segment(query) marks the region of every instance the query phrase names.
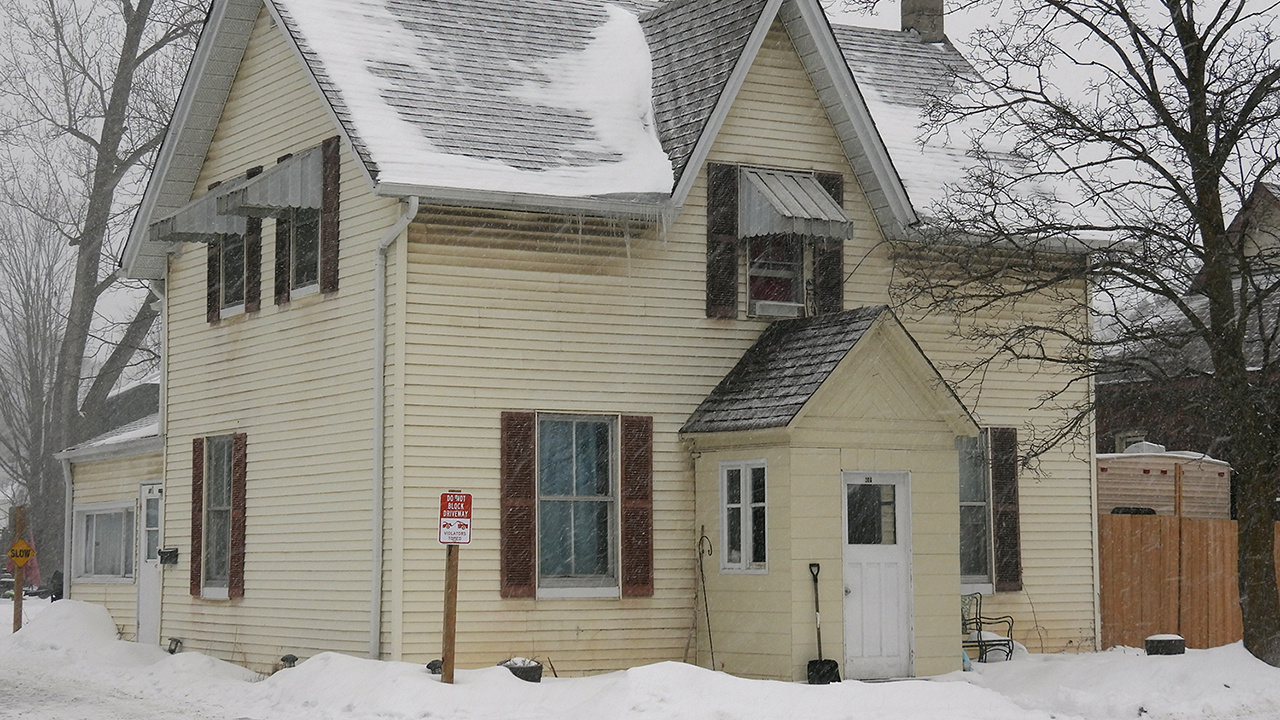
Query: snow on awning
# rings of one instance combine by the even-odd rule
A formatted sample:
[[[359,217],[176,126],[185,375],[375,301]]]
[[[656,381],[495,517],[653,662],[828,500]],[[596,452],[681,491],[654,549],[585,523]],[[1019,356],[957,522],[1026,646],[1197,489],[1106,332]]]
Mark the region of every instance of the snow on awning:
[[[153,223],[149,228],[149,240],[153,242],[208,242],[219,234],[242,234],[246,233],[246,217],[238,215],[219,214],[219,198],[229,192],[233,191],[248,181],[244,178],[238,178],[215,188],[205,195],[189,203],[172,215]]]
[[[739,200],[739,234],[743,237],[754,237],[779,234],[788,234],[845,239],[851,235],[851,222],[843,210],[811,174],[759,169],[744,168],[741,174]]]
[[[238,187],[220,195],[217,206],[220,213],[255,217],[271,217],[291,208],[321,208],[323,179],[323,155],[321,146],[317,146],[289,158]]]

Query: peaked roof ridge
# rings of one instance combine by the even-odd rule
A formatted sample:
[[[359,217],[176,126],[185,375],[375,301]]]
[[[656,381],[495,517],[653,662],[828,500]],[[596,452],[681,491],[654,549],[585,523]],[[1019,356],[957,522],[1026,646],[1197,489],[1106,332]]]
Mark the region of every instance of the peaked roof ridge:
[[[682,433],[720,432],[786,427],[882,313],[893,313],[886,305],[872,305],[836,313],[772,322],[692,414],[681,430]]]
[[[676,181],[682,176],[745,50],[769,0],[674,0],[639,16],[650,46],[653,68],[653,102],[659,135],[671,161]]]

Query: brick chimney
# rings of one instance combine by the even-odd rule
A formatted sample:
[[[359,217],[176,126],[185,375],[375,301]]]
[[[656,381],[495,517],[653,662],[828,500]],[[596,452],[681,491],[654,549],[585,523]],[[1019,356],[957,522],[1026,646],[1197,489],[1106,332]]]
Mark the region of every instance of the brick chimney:
[[[913,29],[917,31],[922,42],[941,42],[945,40],[943,19],[944,11],[944,0],[901,0],[901,29],[905,31]]]

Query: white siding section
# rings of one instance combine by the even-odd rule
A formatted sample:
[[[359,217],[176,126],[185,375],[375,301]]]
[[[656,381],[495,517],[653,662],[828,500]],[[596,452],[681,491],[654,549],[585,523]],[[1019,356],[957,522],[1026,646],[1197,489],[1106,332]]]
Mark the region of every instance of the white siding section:
[[[94,503],[129,502],[135,504],[135,518],[141,483],[161,481],[162,459],[159,452],[147,454],[73,464],[73,507],[78,509]],[[74,570],[67,591],[68,598],[104,605],[111,614],[119,629],[122,639],[133,640],[136,632],[137,587],[134,581],[108,582],[76,581]],[[43,568],[45,575],[51,574],[56,568]],[[135,527],[135,545],[138,531]]]

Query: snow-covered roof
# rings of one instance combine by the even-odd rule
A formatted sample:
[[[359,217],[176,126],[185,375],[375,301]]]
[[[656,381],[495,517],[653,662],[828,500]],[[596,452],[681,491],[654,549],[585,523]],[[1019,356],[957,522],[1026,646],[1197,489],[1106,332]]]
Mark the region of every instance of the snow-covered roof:
[[[921,93],[900,93],[910,81],[927,88],[953,76],[947,69],[963,61],[948,44],[921,43],[913,34],[840,28],[833,33],[818,0],[441,0],[411,3],[394,0],[266,0],[266,6],[291,40],[376,193],[449,204],[652,217],[678,210],[773,21],[784,23],[882,228],[889,237],[900,237],[964,153],[951,147],[921,157],[916,142]],[[188,204],[262,0],[215,0],[125,251],[124,264],[131,277],[163,278],[168,244],[147,241],[146,226]]]
[[[924,215],[932,204],[942,199],[946,185],[960,181],[973,161],[968,155],[970,141],[964,134],[943,132],[929,133],[922,126],[924,109],[934,95],[951,91],[958,78],[973,77],[972,68],[950,42],[921,42],[917,33],[834,25],[834,35],[871,112],[880,135],[915,209]]]
[[[669,193],[673,180],[671,164],[658,139],[652,107],[652,68],[648,47],[635,10],[597,0],[440,0],[412,3],[383,0],[271,0],[274,7],[346,126],[353,144],[378,184],[442,187],[561,196]]]
[[[1094,457],[1099,461],[1111,461],[1123,458],[1131,458],[1185,460],[1221,465],[1229,465],[1225,461],[1214,458],[1206,454],[1192,451],[1169,451],[1162,445],[1145,441],[1132,444],[1120,453],[1099,453]]]
[[[160,434],[158,413],[154,413],[111,430],[55,455],[58,459],[81,460],[103,459],[109,457],[139,454],[160,451],[163,445],[163,440]]]

